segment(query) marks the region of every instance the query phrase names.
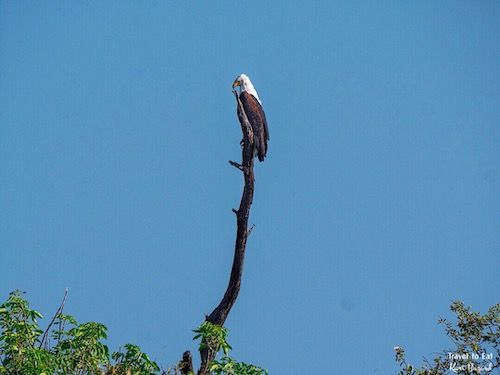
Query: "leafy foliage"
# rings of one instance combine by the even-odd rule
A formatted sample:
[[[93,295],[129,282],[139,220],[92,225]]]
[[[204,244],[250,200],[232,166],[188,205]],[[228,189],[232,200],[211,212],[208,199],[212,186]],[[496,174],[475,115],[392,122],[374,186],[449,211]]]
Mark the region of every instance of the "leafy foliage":
[[[54,374],[75,375],[152,375],[159,371],[158,365],[153,361],[135,345],[129,344],[125,345],[126,353],[116,352],[110,356],[117,362],[111,365],[108,347],[101,342],[107,338],[107,328],[103,324],[92,322],[78,324],[72,316],[63,314],[60,310],[53,319],[54,327],[50,336],[54,344],[43,341],[49,332],[44,333],[37,323],[37,318],[42,319],[42,314],[29,308],[29,302],[22,297],[23,293],[19,291],[10,293],[8,300],[0,306],[0,375],[50,375]]]
[[[0,374],[5,374],[9,373],[22,374],[42,373],[53,368],[52,360],[49,356],[38,348],[39,338],[43,332],[39,327],[36,320],[44,317],[38,312],[29,308],[29,302],[22,299],[20,292],[13,292],[5,303],[0,306],[0,327],[2,330],[0,337],[0,357],[2,365],[0,367]]]
[[[259,367],[250,364],[246,364],[242,362],[237,362],[227,356],[223,356],[219,362],[216,358],[212,363],[210,369],[211,372],[218,375],[226,374],[247,375],[263,375],[267,374],[267,371]]]
[[[217,352],[222,349],[225,355],[228,355],[228,353],[232,348],[227,342],[227,337],[228,329],[206,321],[197,329],[193,331],[198,334],[196,334],[193,339],[194,340],[201,338],[199,349],[200,351],[206,347]]]
[[[153,361],[144,353],[140,350],[139,346],[131,344],[126,344],[125,346],[126,352],[124,353],[119,351],[112,354],[112,357],[116,362],[113,374],[119,375],[120,374],[127,374],[128,372],[135,371],[135,372],[139,371],[140,374],[149,374],[157,372],[160,370],[157,364]]]
[[[241,362],[237,362],[227,355],[232,348],[227,341],[227,337],[228,329],[205,321],[198,329],[194,330],[196,334],[192,340],[201,339],[199,349],[200,351],[207,347],[216,352],[223,351],[224,355],[220,360],[214,359],[210,365],[210,373],[218,375],[266,375],[268,371],[259,367]]]
[[[453,324],[445,319],[439,319],[438,323],[446,326],[446,333],[456,347],[438,354],[430,361],[424,357],[424,366],[419,370],[406,362],[404,349],[400,347],[395,347],[396,355],[396,360],[402,368],[398,375],[441,375],[453,373],[464,374],[491,374],[494,369],[500,368],[500,304],[495,305],[489,309],[488,313],[484,315],[471,311],[471,307],[465,307],[461,301],[455,301],[450,308],[457,316],[457,323]]]
[[[107,337],[107,328],[103,324],[92,322],[80,324],[71,316],[62,313],[62,305],[45,332],[39,326],[36,320],[44,318],[38,311],[31,309],[28,301],[23,298],[23,292],[17,291],[10,293],[8,300],[0,306],[0,375],[154,375],[160,372],[159,366],[153,361],[136,345],[126,343],[124,352],[120,350],[110,355],[108,348],[103,342]],[[196,331],[195,339],[201,339],[200,348],[208,346],[217,352],[221,350],[224,354],[220,361],[214,360],[210,368],[212,374],[257,375],[266,375],[267,371],[255,366],[235,361],[227,355],[232,348],[227,341],[227,329],[205,321]],[[165,371],[161,375],[178,375],[178,367],[173,366]]]

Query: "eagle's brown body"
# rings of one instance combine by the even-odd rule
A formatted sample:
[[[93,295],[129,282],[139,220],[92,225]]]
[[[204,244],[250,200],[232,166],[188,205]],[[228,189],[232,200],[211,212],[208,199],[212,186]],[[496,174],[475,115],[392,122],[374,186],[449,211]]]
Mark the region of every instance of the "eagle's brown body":
[[[260,162],[264,161],[267,153],[267,143],[270,138],[266,117],[263,109],[258,99],[248,92],[243,90],[240,94],[240,99],[253,131],[254,137],[254,153],[258,158]]]

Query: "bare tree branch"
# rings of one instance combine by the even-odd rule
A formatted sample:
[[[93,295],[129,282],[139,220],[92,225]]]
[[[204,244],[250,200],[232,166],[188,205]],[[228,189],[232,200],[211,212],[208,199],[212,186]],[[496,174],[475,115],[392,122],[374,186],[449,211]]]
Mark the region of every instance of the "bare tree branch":
[[[45,341],[49,331],[51,327],[54,323],[57,318],[62,312],[64,307],[68,292],[68,288],[66,288],[62,302],[51,321],[43,335],[41,342],[40,340],[39,348],[43,348],[42,347]]]
[[[183,358],[178,367],[179,367],[181,374],[184,375],[190,374],[194,373],[194,370],[192,362],[192,356],[190,352],[191,351],[185,351],[183,354]]]
[[[244,260],[247,239],[253,228],[248,231],[248,221],[254,193],[254,166],[253,143],[253,132],[242,104],[235,90],[233,90],[237,103],[238,110],[237,112],[243,134],[242,145],[242,165],[231,161],[229,163],[243,172],[245,184],[239,208],[238,210],[233,210],[237,218],[237,229],[234,258],[228,286],[226,291],[220,303],[206,319],[210,323],[223,326],[229,313],[237,298],[240,290]],[[208,367],[217,354],[207,346],[204,349],[200,350],[201,364],[198,375],[206,375],[208,372]]]

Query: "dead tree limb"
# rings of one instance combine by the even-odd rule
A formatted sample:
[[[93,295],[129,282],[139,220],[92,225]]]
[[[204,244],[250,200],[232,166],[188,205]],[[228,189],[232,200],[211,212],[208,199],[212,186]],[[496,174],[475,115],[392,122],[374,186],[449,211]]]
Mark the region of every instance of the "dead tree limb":
[[[254,193],[254,166],[253,143],[253,133],[252,129],[237,93],[233,90],[237,103],[237,112],[243,134],[243,138],[241,142],[242,148],[242,165],[231,161],[229,163],[243,172],[245,184],[239,208],[238,210],[233,210],[237,218],[237,229],[234,258],[228,286],[226,291],[219,305],[206,318],[210,323],[223,326],[229,313],[237,298],[240,290],[244,260],[247,239],[251,231],[248,228],[248,221]],[[211,362],[215,358],[216,352],[207,347],[200,351],[201,361],[201,365],[197,375],[206,375],[208,372],[208,367]]]
[[[195,373],[194,372],[194,370],[192,362],[192,356],[190,352],[191,351],[185,351],[183,354],[183,358],[180,362],[178,367],[182,375],[186,375]]]

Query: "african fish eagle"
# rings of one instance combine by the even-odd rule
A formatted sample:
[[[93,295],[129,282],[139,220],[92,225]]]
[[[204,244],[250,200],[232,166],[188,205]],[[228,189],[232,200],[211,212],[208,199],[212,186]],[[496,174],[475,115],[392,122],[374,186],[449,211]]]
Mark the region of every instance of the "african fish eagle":
[[[238,86],[240,87],[240,93],[239,97],[241,101],[246,114],[253,131],[254,139],[254,156],[258,156],[259,161],[262,162],[266,156],[267,150],[267,142],[270,138],[266,117],[256,90],[253,85],[248,76],[244,74],[242,74],[236,78],[233,84],[233,89]]]

